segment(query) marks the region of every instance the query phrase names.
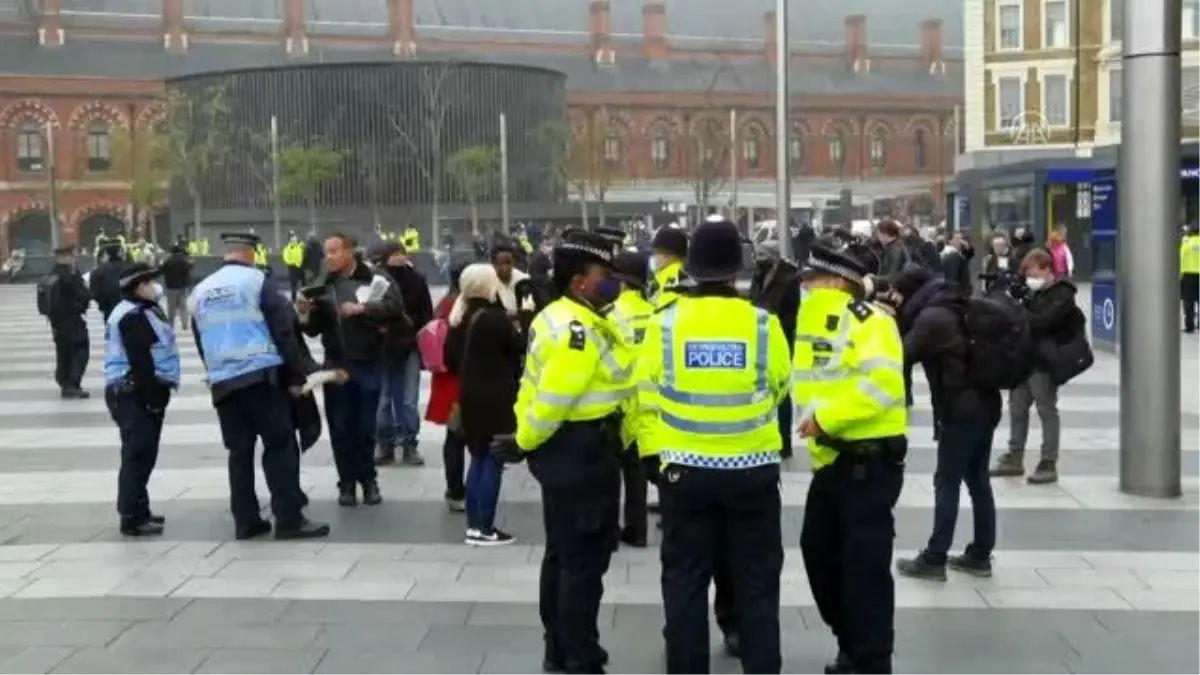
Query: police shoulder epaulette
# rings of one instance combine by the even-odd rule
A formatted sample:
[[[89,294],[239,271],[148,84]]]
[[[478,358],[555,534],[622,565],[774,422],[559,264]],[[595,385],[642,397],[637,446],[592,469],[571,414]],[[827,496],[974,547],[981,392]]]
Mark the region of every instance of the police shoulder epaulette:
[[[664,311],[673,305],[678,301],[680,296],[672,297],[668,302],[660,306],[655,308],[653,313],[658,314]]]
[[[848,310],[861,322],[865,321],[872,315],[874,311],[867,302],[859,299],[853,299],[848,304]]]

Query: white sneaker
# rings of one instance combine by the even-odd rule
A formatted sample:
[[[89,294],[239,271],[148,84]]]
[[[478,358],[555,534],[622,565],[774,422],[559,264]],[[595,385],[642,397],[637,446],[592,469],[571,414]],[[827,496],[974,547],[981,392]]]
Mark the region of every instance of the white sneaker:
[[[481,533],[479,529],[475,528],[467,528],[465,534],[465,538],[464,543],[468,545],[472,545],[476,539],[481,538]]]
[[[496,528],[485,531],[479,530],[468,530],[466,544],[474,546],[485,546],[485,547],[506,545],[514,543],[515,537]]]

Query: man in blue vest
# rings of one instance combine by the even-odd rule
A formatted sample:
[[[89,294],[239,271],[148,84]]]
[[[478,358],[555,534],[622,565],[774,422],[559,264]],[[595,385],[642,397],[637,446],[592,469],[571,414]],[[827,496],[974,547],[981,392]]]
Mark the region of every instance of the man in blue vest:
[[[181,363],[172,324],[168,323],[161,307],[156,300],[155,280],[160,272],[140,262],[129,267],[118,281],[121,299],[111,311],[106,321],[104,367],[106,405],[121,434],[121,459],[118,480],[117,508],[120,518],[120,530],[123,535],[132,537],[162,535],[165,519],[150,512],[147,485],[157,460],[165,413],[171,394],[180,385]]]
[[[304,378],[318,369],[301,350],[288,295],[255,266],[255,251],[261,240],[251,233],[222,234],[227,250],[222,266],[196,286],[188,300],[195,340],[205,367],[229,460],[231,504],[238,539],[249,539],[270,533],[272,525],[261,517],[255,487],[254,461],[256,440],[263,439],[262,465],[271,496],[276,540],[323,537],[329,533],[328,525],[312,522],[302,514],[303,502],[288,387],[301,384]]]

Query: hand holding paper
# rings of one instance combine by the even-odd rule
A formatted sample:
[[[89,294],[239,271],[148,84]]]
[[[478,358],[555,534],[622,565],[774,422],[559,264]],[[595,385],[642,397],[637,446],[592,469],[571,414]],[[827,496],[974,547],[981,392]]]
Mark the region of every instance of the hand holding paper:
[[[342,384],[349,380],[349,375],[345,370],[339,369],[334,370],[324,370],[315,372],[307,376],[304,384],[301,388],[301,393],[306,394],[312,391],[319,386],[327,384]]]

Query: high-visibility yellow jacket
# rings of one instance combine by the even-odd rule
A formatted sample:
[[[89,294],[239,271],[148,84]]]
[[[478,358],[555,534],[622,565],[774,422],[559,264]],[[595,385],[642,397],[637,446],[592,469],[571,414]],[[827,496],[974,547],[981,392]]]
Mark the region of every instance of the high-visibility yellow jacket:
[[[625,343],[633,353],[635,358],[645,334],[646,327],[654,312],[654,306],[645,298],[641,289],[627,288],[618,296],[607,316],[616,327]],[[623,445],[627,447],[636,440],[636,417],[633,413],[633,405],[636,399],[630,398],[623,422],[622,435]]]
[[[1181,274],[1200,274],[1200,235],[1188,234],[1182,240],[1180,246],[1180,268]]]
[[[657,308],[664,307],[678,297],[678,291],[673,289],[685,278],[681,261],[673,261],[654,273],[652,283],[652,293],[649,301]]]
[[[303,243],[298,241],[293,241],[286,244],[282,252],[282,257],[286,266],[293,268],[300,268],[303,264],[305,247]]]

